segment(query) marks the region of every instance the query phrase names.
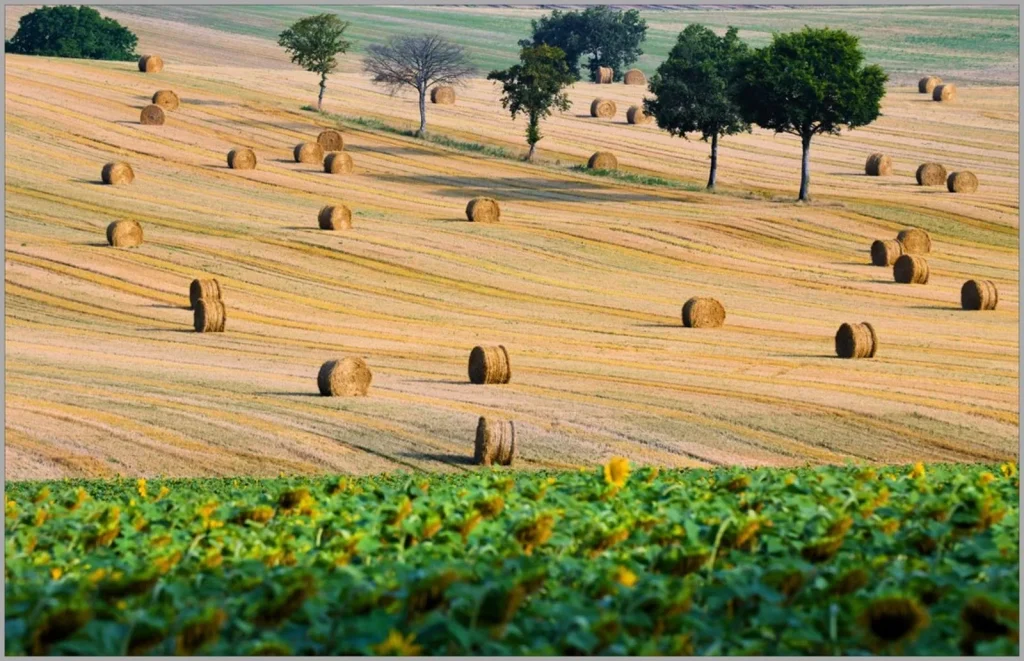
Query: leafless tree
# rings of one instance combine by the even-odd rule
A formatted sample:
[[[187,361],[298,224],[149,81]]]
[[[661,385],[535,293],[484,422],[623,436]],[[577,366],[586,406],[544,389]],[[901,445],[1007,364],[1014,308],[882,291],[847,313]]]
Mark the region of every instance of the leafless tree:
[[[407,86],[415,89],[419,94],[420,126],[417,134],[420,138],[426,135],[426,95],[431,88],[438,85],[459,85],[476,72],[462,46],[456,44],[437,34],[416,36],[394,36],[385,43],[369,46],[363,62],[364,71],[372,75],[372,81],[388,88],[392,95]]]

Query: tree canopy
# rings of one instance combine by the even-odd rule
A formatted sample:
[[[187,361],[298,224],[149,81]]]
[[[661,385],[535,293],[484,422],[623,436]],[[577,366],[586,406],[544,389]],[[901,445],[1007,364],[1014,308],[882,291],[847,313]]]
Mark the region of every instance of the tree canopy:
[[[712,140],[711,168],[707,188],[714,189],[716,180],[718,137],[749,130],[750,126],[742,116],[733,94],[739,64],[748,53],[746,45],[739,39],[737,28],[730,27],[724,36],[720,37],[707,27],[697,24],[691,24],[681,32],[666,61],[660,65],[649,84],[649,89],[655,98],[644,99],[645,112],[654,117],[659,127],[666,130],[672,135],[685,137],[689,133],[698,133],[704,141]]]
[[[502,83],[503,91],[502,104],[514,120],[520,112],[528,116],[527,141],[530,147],[527,159],[532,161],[536,144],[542,137],[539,128],[540,120],[551,115],[552,109],[566,110],[572,105],[564,89],[575,80],[566,61],[564,51],[557,47],[542,44],[522,47],[519,63],[506,70],[490,71],[487,79]]]
[[[84,6],[76,7],[63,5],[52,7],[43,7],[21,17],[18,30],[11,40],[5,42],[5,52],[16,54],[88,59],[124,61],[136,60],[137,36],[113,19],[103,17],[96,9]]]
[[[842,127],[851,129],[869,124],[878,117],[888,77],[878,65],[863,65],[864,57],[857,38],[841,30],[805,27],[802,31],[774,35],[772,43],[756,51],[742,63],[737,82],[735,98],[746,120],[777,133],[788,133],[802,137],[803,161],[800,200],[809,200],[809,150],[812,137],[817,134],[839,134]]]
[[[320,91],[318,99],[318,109],[322,109],[322,102],[326,87],[327,76],[338,67],[336,55],[346,53],[352,44],[342,37],[349,23],[341,20],[334,14],[326,13],[301,19],[293,24],[279,35],[279,43],[291,56],[291,60],[308,71],[321,74]]]
[[[591,79],[597,80],[598,67],[611,67],[614,71],[614,80],[620,80],[625,69],[644,53],[640,47],[646,36],[647,23],[634,8],[624,12],[601,5],[589,7],[582,11],[563,12],[556,9],[550,14],[532,22],[533,35],[532,40],[521,40],[520,46],[544,44],[560,48],[564,53],[569,69],[576,78],[580,77],[580,58],[589,55],[588,67]]]

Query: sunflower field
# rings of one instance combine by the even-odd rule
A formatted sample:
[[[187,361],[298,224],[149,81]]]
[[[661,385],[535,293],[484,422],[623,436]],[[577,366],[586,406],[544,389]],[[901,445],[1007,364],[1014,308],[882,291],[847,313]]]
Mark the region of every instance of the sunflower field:
[[[391,475],[387,477],[10,482],[5,493],[5,652],[18,655],[235,654],[657,655],[1018,654],[1019,478],[1016,464],[660,471],[615,458],[602,468],[565,472],[519,472],[495,469],[456,475]]]

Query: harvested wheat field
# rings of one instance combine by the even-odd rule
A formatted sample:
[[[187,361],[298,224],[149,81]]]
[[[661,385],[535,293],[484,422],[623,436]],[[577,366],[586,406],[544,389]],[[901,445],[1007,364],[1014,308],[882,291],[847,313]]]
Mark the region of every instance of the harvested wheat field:
[[[1018,456],[1018,88],[958,85],[956,104],[934,103],[911,84],[889,88],[878,122],[836,137],[817,137],[812,148],[812,204],[798,205],[800,141],[760,130],[722,140],[717,195],[704,194],[708,145],[670,137],[655,126],[589,117],[590,102],[599,95],[626,109],[641,102],[644,87],[580,83],[570,90],[572,109],[545,122],[536,165],[518,161],[526,120],[510,121],[494,84],[478,79],[459,90],[457,105],[428,107],[431,133],[505,150],[512,158],[461,151],[344,119],[364,116],[406,130],[418,119],[413,95],[390,98],[359,72],[355,56],[330,80],[322,117],[301,108],[315,101],[317,76],[247,55],[230,67],[216,64],[226,48],[252,54],[256,40],[202,29],[140,29],[140,52],[162,53],[159,87],[175,90],[182,104],[159,130],[137,124],[156,83],[135,64],[8,56],[6,71],[6,478],[125,475],[152,476],[470,470],[479,418],[515,421],[517,468],[590,466],[613,455],[664,466],[999,460]],[[911,226],[931,235],[928,285],[904,286],[873,264],[868,247]],[[325,360],[362,358],[374,376],[366,397],[320,397],[314,376]],[[315,140],[325,128],[338,128],[358,169],[340,178],[293,159],[294,145]],[[228,323],[223,333],[195,333],[188,292],[192,280],[215,278],[229,296]],[[514,380],[478,387],[467,378],[466,357],[476,345],[506,347],[515,364]],[[870,361],[835,357],[835,328],[847,321],[868,321],[884,341]],[[915,169],[927,161],[976,174],[982,186],[965,195],[916,184]],[[679,319],[681,303],[697,295],[716,298],[728,311],[728,323],[710,331],[684,328]],[[962,311],[959,290],[970,279],[995,282],[1000,305],[983,313]],[[129,251],[108,246],[104,229],[115,220],[135,220],[145,228],[145,242]],[[323,206],[343,202],[352,212],[352,230],[324,233],[311,221]],[[465,202],[479,196],[500,201],[501,223],[468,223]],[[598,150],[617,154],[619,175],[599,177],[574,168]],[[112,161],[128,162],[136,177],[131,186],[99,186],[102,166]],[[223,155],[242,144],[260,155],[258,169],[232,171]],[[883,178],[864,175],[864,154],[891,154],[894,172]]]

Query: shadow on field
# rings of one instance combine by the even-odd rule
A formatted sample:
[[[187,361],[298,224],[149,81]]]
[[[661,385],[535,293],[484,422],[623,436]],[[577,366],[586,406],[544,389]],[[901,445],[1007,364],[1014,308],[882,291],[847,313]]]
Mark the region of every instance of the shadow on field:
[[[259,396],[277,396],[300,397],[321,397],[320,393],[315,391],[288,392],[280,391],[267,391],[252,393]]]
[[[433,461],[450,464],[461,465],[473,465],[473,458],[470,456],[445,453],[429,453],[407,452],[400,455],[403,456],[416,459]]]
[[[190,310],[192,309],[190,305],[180,305],[158,304],[151,304],[147,307],[156,308],[167,309],[186,310]]]
[[[770,354],[774,357],[791,358],[810,358],[825,359],[848,360],[850,359],[843,359],[833,353],[834,354],[801,354],[782,353],[778,354]]]
[[[102,180],[94,179],[75,178],[75,179],[70,180],[74,183],[92,184],[93,185],[103,186],[106,185]]]
[[[364,153],[386,155],[421,155],[432,156],[437,154],[426,149],[414,147],[380,147],[358,146],[352,146],[346,145],[344,151],[355,153]]]
[[[89,247],[109,247],[109,242],[88,242],[82,245]]]
[[[427,379],[410,379],[409,383],[428,383],[440,385],[473,385],[467,380],[449,380]]]
[[[647,328],[685,328],[680,321],[675,323],[657,323],[641,324],[637,324],[636,327]],[[689,330],[702,330],[700,329],[686,329]]]
[[[643,193],[618,192],[617,188],[607,188],[599,182],[549,180],[538,177],[514,177],[492,178],[453,175],[381,175],[379,179],[401,186],[426,185],[435,185],[444,187],[433,193],[440,196],[464,199],[473,196],[497,196],[499,201],[522,200],[539,200],[587,203],[665,201],[669,198]]]
[[[959,307],[950,304],[948,305],[916,305],[904,306],[905,308],[923,310],[942,310],[949,311],[968,312]]]
[[[223,106],[237,106],[237,103],[223,101],[209,100],[189,99],[181,98],[180,103],[184,105],[186,104],[190,105]]]
[[[195,333],[194,327],[190,327],[186,328],[142,328],[137,330],[144,332],[165,332],[188,333]]]

